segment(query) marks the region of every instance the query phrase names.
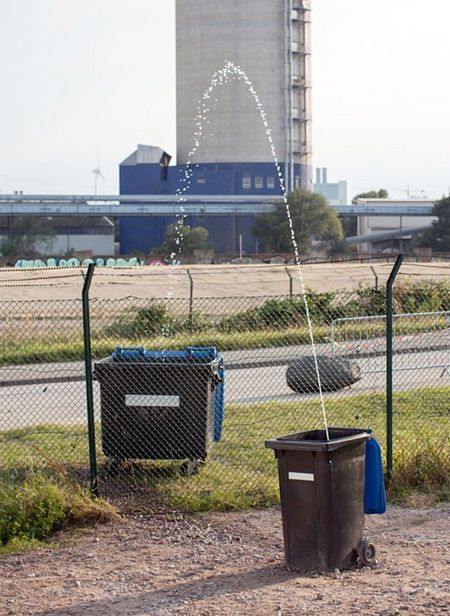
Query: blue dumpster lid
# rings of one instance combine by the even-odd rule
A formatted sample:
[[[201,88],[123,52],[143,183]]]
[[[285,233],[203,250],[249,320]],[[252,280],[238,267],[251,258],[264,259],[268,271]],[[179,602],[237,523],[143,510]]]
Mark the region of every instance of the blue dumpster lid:
[[[136,347],[122,347],[118,346],[111,356],[115,358],[134,358],[145,357],[146,350],[144,346]]]
[[[115,360],[163,359],[178,358],[190,358],[210,360],[217,359],[222,359],[221,356],[214,347],[188,347],[184,350],[162,350],[158,351],[152,350],[146,350],[145,346],[133,347],[122,347],[118,346],[111,356]]]

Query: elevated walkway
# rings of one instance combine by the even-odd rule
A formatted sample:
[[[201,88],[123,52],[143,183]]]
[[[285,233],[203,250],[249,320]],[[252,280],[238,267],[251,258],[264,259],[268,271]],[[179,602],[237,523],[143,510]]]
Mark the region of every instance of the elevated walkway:
[[[23,215],[38,215],[65,216],[69,215],[98,216],[156,216],[185,214],[214,215],[227,215],[234,216],[265,213],[269,212],[275,204],[283,199],[279,196],[209,195],[190,195],[181,197],[176,195],[20,195],[0,195],[0,215],[6,216]],[[340,216],[430,216],[432,212],[432,204],[409,205],[345,205],[333,206]]]

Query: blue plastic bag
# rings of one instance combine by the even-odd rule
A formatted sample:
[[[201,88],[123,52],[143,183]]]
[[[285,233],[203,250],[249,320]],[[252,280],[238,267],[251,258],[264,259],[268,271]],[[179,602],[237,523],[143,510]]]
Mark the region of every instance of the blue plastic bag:
[[[373,436],[366,441],[365,466],[365,480],[364,503],[364,512],[367,514],[383,514],[386,510],[386,497],[383,470],[381,448],[379,444]],[[372,430],[367,430],[370,434]]]

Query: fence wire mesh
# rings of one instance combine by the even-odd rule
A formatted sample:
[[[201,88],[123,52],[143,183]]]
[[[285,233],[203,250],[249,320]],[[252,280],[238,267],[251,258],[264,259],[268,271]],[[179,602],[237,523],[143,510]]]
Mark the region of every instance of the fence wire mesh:
[[[86,416],[86,397],[84,385],[82,299],[76,300],[0,302],[0,471],[8,473],[12,471],[21,475],[29,468],[47,467],[61,473],[71,472],[83,483],[88,480],[88,450]]]
[[[91,299],[89,305],[94,388],[95,429],[100,493],[120,498],[144,498],[146,502],[159,501],[181,508],[231,507],[275,502],[278,498],[278,478],[273,452],[263,446],[266,439],[324,427],[303,298],[298,293],[247,297],[244,290],[237,297],[186,297]],[[23,469],[31,465],[57,467],[72,474],[82,483],[88,483],[89,462],[81,300],[0,302],[2,329],[0,459],[2,470]],[[399,281],[394,292],[394,443],[394,472],[420,484],[428,481],[449,482],[450,448],[450,293],[448,283]],[[329,426],[369,428],[386,451],[386,300],[384,290],[365,286],[350,292],[308,292],[308,301],[324,391],[325,407]]]

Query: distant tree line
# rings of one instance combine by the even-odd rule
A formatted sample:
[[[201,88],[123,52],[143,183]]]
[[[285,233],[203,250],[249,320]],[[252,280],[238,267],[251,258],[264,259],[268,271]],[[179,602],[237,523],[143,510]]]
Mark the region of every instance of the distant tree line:
[[[417,235],[414,241],[414,246],[431,247],[434,252],[441,252],[450,253],[450,196],[444,196],[433,204],[432,215],[437,217],[437,220],[433,221],[431,228]]]
[[[343,240],[342,226],[336,212],[322,195],[298,188],[287,195],[287,205],[283,202],[277,203],[271,212],[264,214],[257,215],[251,231],[258,240],[262,252],[272,253],[277,252],[293,252],[293,236],[296,242],[299,253],[305,253],[309,251],[314,240],[326,242],[333,248]]]

